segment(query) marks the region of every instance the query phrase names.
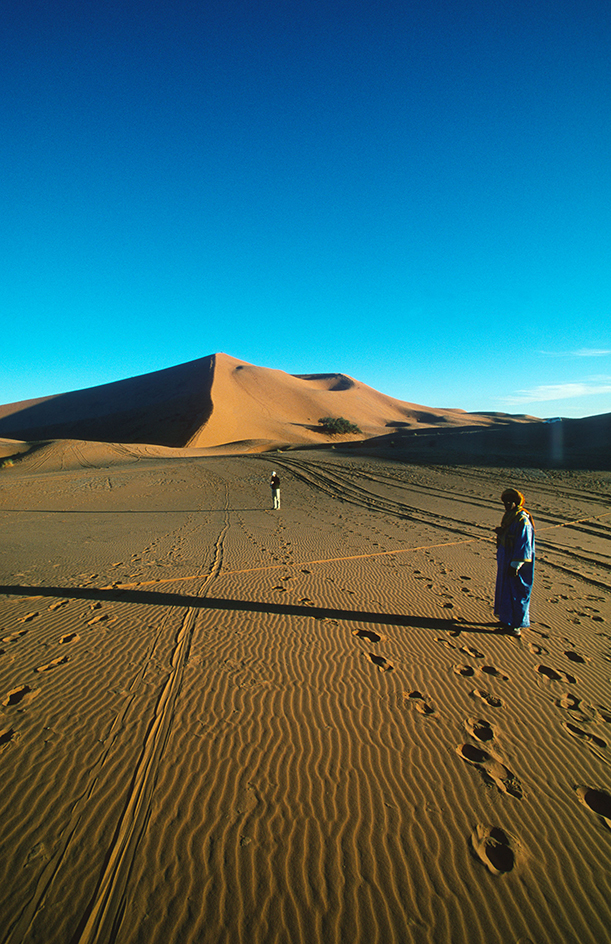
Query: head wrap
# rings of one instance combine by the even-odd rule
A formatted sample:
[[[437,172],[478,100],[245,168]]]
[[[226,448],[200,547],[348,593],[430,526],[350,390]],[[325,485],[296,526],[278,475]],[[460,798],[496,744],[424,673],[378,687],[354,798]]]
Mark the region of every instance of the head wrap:
[[[518,507],[506,509],[502,519],[501,526],[497,531],[499,544],[505,544],[505,536],[510,525],[514,521],[521,515],[527,515],[531,525],[534,531],[534,521],[531,514],[524,506],[525,498],[523,494],[513,488],[509,488],[504,490],[501,496],[501,501],[515,504]]]
[[[524,505],[525,499],[523,494],[513,488],[509,488],[504,491],[501,496],[501,501],[503,502],[507,501],[515,504],[520,508]]]

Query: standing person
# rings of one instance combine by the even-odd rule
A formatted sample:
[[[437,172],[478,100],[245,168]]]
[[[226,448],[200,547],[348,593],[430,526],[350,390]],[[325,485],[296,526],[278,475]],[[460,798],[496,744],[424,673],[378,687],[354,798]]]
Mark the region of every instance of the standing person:
[[[271,477],[270,483],[271,487],[273,504],[273,509],[280,509],[280,479],[276,472],[273,470]]]
[[[534,576],[535,545],[534,524],[532,517],[524,506],[524,496],[515,489],[506,489],[500,497],[506,509],[500,526],[496,528],[497,538],[497,570],[494,611],[508,633],[515,636],[521,636],[521,629],[530,626],[529,608]]]

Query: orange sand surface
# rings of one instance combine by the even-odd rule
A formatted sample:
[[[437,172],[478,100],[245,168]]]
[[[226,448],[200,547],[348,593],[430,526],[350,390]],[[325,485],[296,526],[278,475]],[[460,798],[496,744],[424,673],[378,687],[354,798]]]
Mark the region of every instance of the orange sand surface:
[[[72,443],[30,451],[0,471],[0,941],[4,944],[302,944],[550,944],[598,944],[611,940],[611,473],[398,463],[382,458],[311,451],[239,456],[178,456],[153,448]],[[492,530],[501,518],[500,491],[509,484],[524,492],[537,526],[538,558],[530,629],[518,640],[494,633],[492,603],[495,569]],[[268,478],[275,467],[281,478],[282,509],[272,512]]]

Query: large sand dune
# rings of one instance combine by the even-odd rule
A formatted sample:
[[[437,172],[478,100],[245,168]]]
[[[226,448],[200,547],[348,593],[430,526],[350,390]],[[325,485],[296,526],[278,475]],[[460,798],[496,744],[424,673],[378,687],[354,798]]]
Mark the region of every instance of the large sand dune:
[[[403,427],[460,426],[489,426],[497,422],[524,421],[523,417],[469,414],[459,409],[436,410],[392,398],[343,374],[322,374],[294,376],[278,370],[254,366],[224,354],[217,354],[185,364],[131,379],[56,396],[0,406],[0,437],[27,441],[64,439],[206,448],[235,444],[235,451],[253,451],[279,444],[318,443],[331,439],[316,428],[322,416],[343,416],[359,427],[364,437],[384,434],[393,423]]]
[[[611,908],[610,479],[609,473],[420,465],[321,451],[205,458],[102,445],[105,468],[81,442],[55,443],[56,466],[43,463],[44,447],[0,472],[0,941],[4,944],[371,944],[602,944],[610,940]],[[531,627],[519,641],[493,632],[494,528],[501,516],[500,492],[508,483],[525,491],[537,525],[538,555]],[[272,513],[267,482],[274,466],[282,478],[282,511]]]

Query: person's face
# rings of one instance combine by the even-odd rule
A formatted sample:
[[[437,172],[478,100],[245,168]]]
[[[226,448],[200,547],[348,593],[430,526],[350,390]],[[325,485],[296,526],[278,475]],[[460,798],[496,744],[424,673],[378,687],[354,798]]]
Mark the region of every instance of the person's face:
[[[514,509],[518,507],[516,503],[509,500],[503,500],[503,503],[506,511],[509,511]]]

